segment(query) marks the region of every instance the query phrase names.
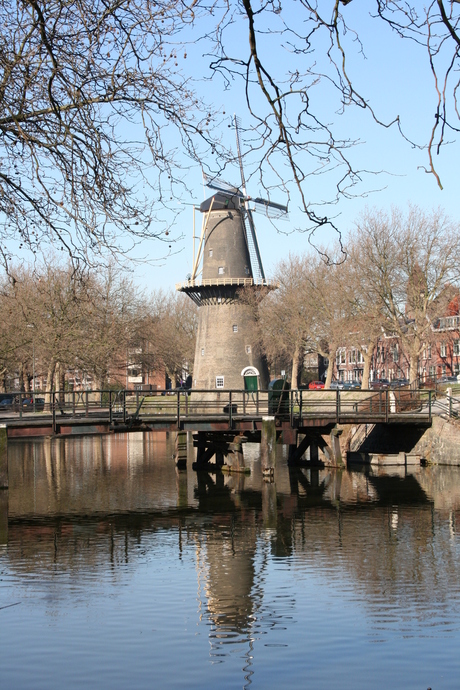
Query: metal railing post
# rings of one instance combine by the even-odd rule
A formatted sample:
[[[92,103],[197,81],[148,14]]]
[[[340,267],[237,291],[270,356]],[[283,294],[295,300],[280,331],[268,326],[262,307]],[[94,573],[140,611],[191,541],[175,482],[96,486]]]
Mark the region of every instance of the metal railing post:
[[[180,391],[179,389],[176,393],[177,397],[177,428],[180,429]]]
[[[259,391],[257,388],[256,395],[256,413],[258,416],[259,412]]]
[[[389,403],[389,390],[387,389],[385,389],[385,422],[388,423],[389,417],[388,405]]]
[[[113,420],[112,405],[112,391],[109,391],[109,423],[111,424]]]
[[[232,428],[232,392],[230,389],[229,394],[229,428]]]
[[[432,419],[432,391],[430,390],[428,391],[429,395],[429,399],[428,403],[429,407],[429,422],[431,425]]]
[[[340,389],[337,388],[336,391],[336,422],[339,423],[340,409]]]
[[[126,388],[123,392],[123,423],[126,423],[126,397],[127,393]]]
[[[22,418],[23,406],[22,391],[19,396],[19,417]]]
[[[87,389],[85,392],[85,416],[88,417],[89,415],[89,394]]]
[[[72,411],[74,417],[76,413],[76,405],[75,394],[75,390],[73,390],[72,393]]]

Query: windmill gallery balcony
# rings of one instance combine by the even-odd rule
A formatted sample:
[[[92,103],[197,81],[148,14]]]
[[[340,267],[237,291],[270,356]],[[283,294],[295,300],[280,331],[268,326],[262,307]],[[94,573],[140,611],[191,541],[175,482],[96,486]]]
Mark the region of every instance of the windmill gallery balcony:
[[[240,287],[243,288],[250,287],[272,289],[277,289],[279,285],[278,281],[264,279],[242,278],[237,278],[227,277],[225,278],[217,278],[194,280],[188,280],[175,285],[176,290],[187,293],[195,303],[200,306],[202,302],[203,292],[208,297],[218,298],[222,296],[222,292],[221,288],[236,288]]]

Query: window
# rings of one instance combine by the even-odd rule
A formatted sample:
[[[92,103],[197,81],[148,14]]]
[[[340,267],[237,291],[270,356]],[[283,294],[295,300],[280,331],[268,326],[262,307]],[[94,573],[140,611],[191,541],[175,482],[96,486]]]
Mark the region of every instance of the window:
[[[216,388],[224,388],[224,376],[217,376],[216,379]]]
[[[434,366],[430,366],[429,369],[429,375],[432,379],[433,378],[436,376],[436,367]]]
[[[431,359],[432,351],[431,349],[431,345],[428,345],[427,347],[427,351],[426,356],[427,354],[427,359]]]
[[[454,339],[453,350],[453,354],[456,356],[460,356],[460,339],[456,339],[455,341]]]
[[[446,374],[446,366],[444,363],[441,368],[442,374],[444,377]]]
[[[393,362],[396,363],[399,361],[399,356],[398,347],[399,346],[395,345],[393,351]]]
[[[446,357],[446,343],[441,343],[440,348],[440,356],[442,357]]]
[[[209,257],[212,257],[213,255],[213,250],[211,249],[209,249]]]
[[[250,271],[248,266],[245,266],[245,274],[248,275],[249,275]]]
[[[338,365],[341,364],[345,364],[346,362],[346,350],[344,349],[342,349],[338,351],[336,355],[336,362]]]
[[[224,273],[224,268],[225,267],[222,266],[218,267],[218,273],[219,275],[223,275]]]
[[[217,303],[220,304],[222,302],[222,298],[220,297],[217,298]]]
[[[238,332],[238,326],[239,325],[235,324],[233,326],[233,331],[234,333]]]
[[[251,346],[249,345],[247,346],[246,347],[246,353],[249,354],[251,353]]]
[[[203,347],[201,350],[201,356],[204,356],[205,352],[205,350]]]

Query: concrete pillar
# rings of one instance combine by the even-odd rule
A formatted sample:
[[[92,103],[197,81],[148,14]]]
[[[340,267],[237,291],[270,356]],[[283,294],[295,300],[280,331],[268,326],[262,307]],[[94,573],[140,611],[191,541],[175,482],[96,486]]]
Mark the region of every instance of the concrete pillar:
[[[8,464],[7,441],[7,434],[6,425],[2,424],[4,425],[0,425],[0,490],[8,488]]]
[[[264,473],[268,472],[274,468],[276,463],[276,435],[275,416],[267,416],[262,418],[261,441],[261,462],[262,472]]]
[[[187,432],[183,431],[179,431],[176,435],[175,448],[175,457],[176,465],[178,469],[186,469],[187,465]]]

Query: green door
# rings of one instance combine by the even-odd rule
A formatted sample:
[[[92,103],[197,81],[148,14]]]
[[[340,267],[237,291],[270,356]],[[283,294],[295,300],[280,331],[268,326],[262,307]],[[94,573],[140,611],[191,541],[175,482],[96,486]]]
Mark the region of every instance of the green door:
[[[246,375],[248,376],[244,376],[244,389],[248,391],[257,391],[258,389],[258,377],[256,376]]]

